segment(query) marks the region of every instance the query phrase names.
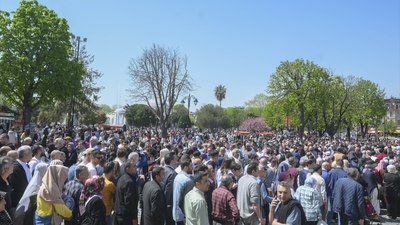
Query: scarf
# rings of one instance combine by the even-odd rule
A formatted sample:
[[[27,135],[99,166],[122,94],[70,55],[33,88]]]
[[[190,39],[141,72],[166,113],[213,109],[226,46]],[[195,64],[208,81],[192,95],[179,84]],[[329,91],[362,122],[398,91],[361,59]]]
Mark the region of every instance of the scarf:
[[[42,184],[39,190],[38,194],[44,201],[49,202],[53,204],[65,204],[62,198],[62,191],[64,183],[67,178],[68,174],[68,168],[64,166],[58,165],[52,165],[48,167],[48,168],[42,180]],[[58,225],[62,223],[62,218],[54,210],[52,220],[52,224]]]

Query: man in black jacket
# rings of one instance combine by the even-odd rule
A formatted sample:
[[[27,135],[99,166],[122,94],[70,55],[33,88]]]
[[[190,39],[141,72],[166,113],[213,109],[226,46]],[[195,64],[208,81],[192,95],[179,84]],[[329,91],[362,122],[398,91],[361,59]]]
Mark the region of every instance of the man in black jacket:
[[[143,193],[143,218],[144,224],[160,225],[164,225],[165,221],[166,213],[166,201],[164,193],[160,183],[163,181],[165,175],[165,171],[163,167],[155,167],[152,171],[152,181],[147,182],[144,186]]]
[[[9,180],[12,189],[11,194],[12,208],[15,208],[18,204],[28,184],[32,177],[32,175],[29,168],[28,163],[32,158],[32,154],[31,147],[26,145],[22,145],[18,150],[18,159],[14,162],[13,167],[13,173],[10,175]]]
[[[271,209],[269,215],[269,221],[271,225],[294,224],[302,224],[302,225],[306,224],[306,220],[304,212],[302,207],[299,202],[291,197],[291,189],[290,184],[284,181],[278,183],[277,190],[277,198],[273,199],[271,205]]]
[[[165,168],[165,176],[163,181],[164,185],[164,192],[166,199],[167,210],[166,217],[166,225],[175,225],[175,223],[172,217],[173,192],[173,183],[175,178],[177,174],[173,166],[175,164],[177,164],[177,157],[174,152],[170,152],[164,156],[164,161],[165,165],[164,170]]]
[[[115,209],[114,225],[138,225],[138,200],[139,198],[137,190],[136,177],[136,164],[130,161],[125,164],[125,173],[119,178],[116,189],[115,204],[114,211]]]

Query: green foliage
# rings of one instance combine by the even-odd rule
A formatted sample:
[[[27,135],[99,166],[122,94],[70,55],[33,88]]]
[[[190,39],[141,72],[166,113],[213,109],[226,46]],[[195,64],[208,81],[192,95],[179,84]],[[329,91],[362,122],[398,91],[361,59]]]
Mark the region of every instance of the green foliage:
[[[228,108],[224,108],[224,110],[230,122],[230,126],[228,127],[232,127],[236,128],[239,127],[242,122],[247,118],[246,113],[247,112],[243,109],[235,107],[230,107]]]
[[[311,61],[305,61],[302,59],[297,59],[291,62],[287,61],[282,62],[271,76],[268,85],[268,93],[270,94],[274,101],[281,102],[279,101],[285,102],[298,109],[299,127],[299,135],[302,137],[304,133],[306,106],[308,100],[313,89],[320,84],[320,82],[328,77],[326,70]]]
[[[188,114],[184,114],[186,115],[182,115],[181,118],[180,116],[177,124],[179,128],[188,128],[192,127],[192,123]]]
[[[208,128],[212,129],[221,128],[228,128],[230,124],[229,123],[229,119],[225,112],[221,107],[215,106],[211,104],[209,104],[201,107],[196,113],[196,118],[197,116],[196,122],[197,126],[201,128]]]
[[[148,127],[155,124],[156,122],[156,118],[151,108],[148,106],[144,104],[136,104],[132,105],[128,105],[124,107],[125,111],[125,117],[128,125],[138,127]]]
[[[191,127],[192,124],[190,118],[188,114],[188,110],[184,105],[180,104],[176,104],[173,108],[173,110],[171,114],[170,119],[172,126],[182,128],[187,128]]]
[[[262,116],[265,110],[265,108],[268,102],[268,97],[264,94],[257,94],[253,99],[245,103],[245,104],[247,115],[251,115],[251,117],[258,117]]]
[[[325,133],[329,134],[331,138],[342,128],[347,128],[348,134],[352,127],[356,124],[360,126],[364,137],[369,125],[376,123],[385,114],[384,105],[384,92],[375,84],[370,81],[350,76],[346,77],[336,76],[326,69],[319,66],[309,61],[299,59],[292,62],[285,61],[281,63],[274,74],[272,75],[268,84],[268,91],[270,95],[266,109],[262,113],[269,126],[276,128],[286,126],[285,119],[289,118],[293,126],[299,126],[299,134],[302,135],[304,127],[317,132],[321,135]]]
[[[354,124],[358,124],[361,128],[361,134],[363,139],[367,133],[368,127],[369,125],[376,126],[380,124],[380,119],[384,116],[386,111],[385,108],[384,97],[385,95],[384,90],[380,89],[378,85],[368,80],[359,79],[355,85],[354,97],[355,99],[351,109],[352,113],[346,117],[354,123]]]
[[[20,6],[12,16],[6,12],[0,12],[0,71],[1,75],[0,84],[0,90],[5,97],[6,101],[16,106],[23,111],[24,122],[29,124],[32,111],[42,104],[49,104],[56,100],[66,100],[77,90],[81,90],[81,78],[85,71],[83,65],[76,62],[71,56],[73,55],[72,48],[70,41],[71,34],[66,20],[58,17],[55,12],[34,1],[21,1]]]
[[[222,85],[218,85],[215,89],[214,92],[216,99],[220,102],[219,106],[221,107],[221,103],[224,98],[225,100],[226,94],[226,87]]]
[[[66,105],[61,102],[58,101],[53,104],[49,104],[45,105],[44,104],[40,105],[33,115],[38,123],[43,125],[48,124],[55,122],[63,122],[64,119],[66,114],[65,109]]]
[[[85,124],[101,124],[105,123],[107,119],[106,112],[101,109],[100,107],[96,107],[95,110],[89,111],[81,115],[80,119],[80,123]]]
[[[379,125],[378,130],[387,133],[393,133],[395,132],[397,127],[396,126],[396,122],[393,120],[385,120],[383,124]]]
[[[115,109],[111,108],[109,105],[105,104],[100,104],[100,106],[99,106],[103,111],[107,113],[111,113],[115,111]]]

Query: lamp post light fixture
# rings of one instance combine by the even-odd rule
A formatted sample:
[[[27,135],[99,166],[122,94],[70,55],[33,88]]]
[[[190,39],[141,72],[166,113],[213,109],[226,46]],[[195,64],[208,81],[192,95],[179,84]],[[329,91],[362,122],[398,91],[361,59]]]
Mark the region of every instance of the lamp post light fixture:
[[[80,46],[82,41],[82,43],[83,43],[87,42],[87,38],[82,38],[79,36],[72,35],[72,39],[75,44],[76,42],[76,46],[74,52],[74,56],[77,63],[79,62]],[[68,126],[72,131],[73,125],[74,127],[75,111],[75,99],[74,95],[72,95],[71,100],[71,111],[69,115],[70,117]]]
[[[196,106],[198,102],[198,99],[194,96],[190,94],[189,95],[183,98],[181,102],[181,104],[185,104],[185,100],[187,100],[188,115],[190,116],[190,104],[193,99],[193,102],[195,105]]]

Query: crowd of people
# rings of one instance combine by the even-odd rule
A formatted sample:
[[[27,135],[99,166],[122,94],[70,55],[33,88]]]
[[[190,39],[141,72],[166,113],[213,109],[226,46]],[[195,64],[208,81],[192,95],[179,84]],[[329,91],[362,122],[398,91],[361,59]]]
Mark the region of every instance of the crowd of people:
[[[0,135],[0,224],[73,225],[77,224],[92,225],[133,225],[137,224],[152,225],[195,225],[209,225],[308,224],[312,225],[336,223],[345,224],[363,224],[368,220],[379,220],[382,206],[386,208],[388,218],[395,219],[400,215],[400,141],[394,140],[373,141],[337,140],[322,139],[311,135],[304,138],[277,133],[267,136],[256,134],[241,135],[230,131],[169,130],[166,138],[159,137],[156,129],[149,128],[125,130],[106,130],[94,127],[79,127],[69,132],[61,125],[31,130],[27,129],[19,136],[13,129]]]

